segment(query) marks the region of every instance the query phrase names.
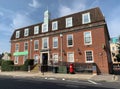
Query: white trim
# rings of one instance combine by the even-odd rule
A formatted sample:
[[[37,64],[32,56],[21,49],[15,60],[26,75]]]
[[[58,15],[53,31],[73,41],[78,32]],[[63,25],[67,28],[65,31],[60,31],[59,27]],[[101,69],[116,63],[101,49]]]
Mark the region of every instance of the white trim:
[[[39,34],[39,26],[34,26],[34,34]]]
[[[48,65],[50,61],[49,60],[50,60],[50,56],[49,51],[45,51],[47,52],[41,52],[40,55],[40,64],[42,64],[42,54],[44,53],[48,53],[48,63]]]
[[[53,45],[52,43],[53,47],[54,48],[58,48],[58,37],[53,37]],[[57,40],[57,47],[54,47],[54,42],[56,38]]]
[[[16,38],[19,38],[20,36],[20,31],[16,31]]]
[[[54,58],[53,58],[55,54],[58,55],[57,64],[59,61],[59,57],[58,53],[52,53],[52,59],[54,62]]]
[[[67,37],[67,47],[73,47],[74,45],[73,34],[68,34]],[[68,45],[68,36],[72,36],[72,45]]]
[[[67,52],[67,62],[72,62],[68,60],[68,54],[71,53],[73,54],[73,62],[75,62],[75,59],[74,52]]]
[[[92,45],[92,35],[91,31],[86,31],[83,33],[84,37],[84,45]],[[89,32],[90,34],[90,38],[91,42],[89,43],[85,43],[85,33],[86,33]]]
[[[43,37],[42,40],[42,49],[48,49],[49,47],[49,37]],[[44,48],[44,39],[47,39],[47,48]]]
[[[42,33],[47,32],[48,32],[48,24],[47,23],[43,23],[42,26]],[[45,30],[44,28],[45,26]]]
[[[34,50],[38,50],[39,48],[39,40],[34,40]],[[38,49],[35,48],[35,42],[38,42]]]
[[[23,65],[28,58],[28,55],[24,55],[23,58]],[[27,59],[25,59],[25,56],[27,56]]]
[[[55,31],[53,30],[58,30],[58,21],[54,21],[53,23],[52,21],[52,30]],[[54,25],[55,23],[55,27],[54,29]]]
[[[16,56],[15,55],[14,64],[18,64],[19,60],[19,58],[20,57]]]
[[[82,24],[86,24],[91,22],[90,16],[90,12],[88,12],[83,14],[82,15]],[[85,16],[86,14],[88,18],[88,22],[83,21],[85,20]]]
[[[29,28],[25,28],[24,31],[24,36],[29,36]]]
[[[28,50],[29,47],[28,44],[29,46],[28,42],[29,41],[25,42],[24,43],[24,51],[29,51]],[[28,47],[27,48],[27,50],[25,50],[25,44],[26,42]]]
[[[15,52],[19,52],[20,45],[18,44],[20,43],[16,43],[15,46]],[[18,50],[16,50],[16,45],[18,45]]]
[[[85,50],[85,63],[94,63],[94,57],[93,50]],[[87,51],[91,51],[92,53],[92,61],[87,61],[86,57],[86,53]]]
[[[66,18],[66,28],[71,27],[73,26],[73,20],[72,20],[72,17],[68,17],[68,18]],[[68,23],[70,23],[68,24]],[[70,22],[69,21],[70,21]]]
[[[38,56],[37,65],[39,61],[39,55],[38,54],[34,54],[34,65],[35,63],[35,56]]]

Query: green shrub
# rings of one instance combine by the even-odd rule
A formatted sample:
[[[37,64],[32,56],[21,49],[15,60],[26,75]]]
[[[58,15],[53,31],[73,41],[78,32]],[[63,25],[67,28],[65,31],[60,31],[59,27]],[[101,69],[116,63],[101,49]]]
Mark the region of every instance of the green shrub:
[[[13,61],[9,60],[2,60],[1,66],[1,70],[4,71],[13,71],[14,69],[13,63],[14,65]]]
[[[26,60],[24,65],[28,66],[29,65],[33,66],[32,65],[34,64],[34,59],[28,59]]]
[[[2,63],[2,59],[0,59],[0,67]]]

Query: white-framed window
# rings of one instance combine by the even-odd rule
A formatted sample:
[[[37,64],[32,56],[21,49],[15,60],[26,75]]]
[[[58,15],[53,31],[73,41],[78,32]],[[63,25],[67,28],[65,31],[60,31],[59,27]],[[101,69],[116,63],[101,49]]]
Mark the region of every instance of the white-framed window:
[[[94,62],[93,59],[93,51],[89,50],[85,51],[86,62],[88,63],[93,62]]]
[[[58,63],[58,57],[59,59],[58,54],[58,53],[53,53],[53,63]]]
[[[73,25],[72,21],[72,17],[68,17],[70,18],[66,18],[66,27],[72,27]]]
[[[39,56],[40,55],[36,54],[34,56],[34,64],[38,64]]]
[[[53,37],[53,48],[58,48],[58,37]]]
[[[19,38],[20,36],[20,31],[16,31],[16,38]]]
[[[52,30],[58,30],[58,23],[59,22],[56,21],[52,22]]]
[[[18,61],[19,57],[17,56],[15,56],[14,64],[18,64]]]
[[[24,29],[24,36],[28,36],[29,34],[29,28],[25,28],[27,29]]]
[[[39,34],[39,26],[34,26],[34,34]]]
[[[28,58],[28,55],[24,55],[26,56],[22,56],[24,57],[23,60],[23,65]]]
[[[16,43],[15,46],[15,52],[19,52],[19,43]]]
[[[67,34],[67,47],[73,47],[73,34],[69,34],[68,36]]]
[[[48,24],[44,23],[42,25],[42,32],[48,32]]]
[[[24,51],[27,51],[28,49],[28,42],[24,42]]]
[[[34,43],[34,50],[38,50],[39,48],[39,40],[35,40]]]
[[[74,52],[68,52],[67,55],[67,61],[70,62],[74,62]]]
[[[42,48],[45,49],[49,48],[49,38],[47,37],[43,38],[42,39]]]
[[[86,13],[82,14],[82,24],[86,24],[91,22],[90,15],[89,11],[88,13]]]
[[[87,45],[91,45],[92,44],[92,40],[91,31],[86,31],[88,32],[84,32],[84,44]]]

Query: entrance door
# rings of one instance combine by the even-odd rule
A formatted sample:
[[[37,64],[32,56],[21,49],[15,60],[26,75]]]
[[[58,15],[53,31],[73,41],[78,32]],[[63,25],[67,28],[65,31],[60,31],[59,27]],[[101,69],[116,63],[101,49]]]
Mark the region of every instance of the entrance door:
[[[48,53],[43,53],[42,56],[42,71],[47,72],[48,70]]]
[[[43,65],[47,66],[48,64],[48,53],[43,53],[42,56],[42,65]]]

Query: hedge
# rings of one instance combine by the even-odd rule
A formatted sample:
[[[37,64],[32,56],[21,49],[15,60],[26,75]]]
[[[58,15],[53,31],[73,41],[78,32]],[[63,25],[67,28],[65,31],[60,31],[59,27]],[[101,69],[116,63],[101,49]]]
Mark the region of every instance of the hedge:
[[[21,66],[14,65],[13,61],[9,60],[0,60],[1,64],[1,70],[4,71],[28,71],[28,66],[33,66],[34,62],[34,60],[32,59],[28,59],[26,60],[24,65],[19,65]]]

